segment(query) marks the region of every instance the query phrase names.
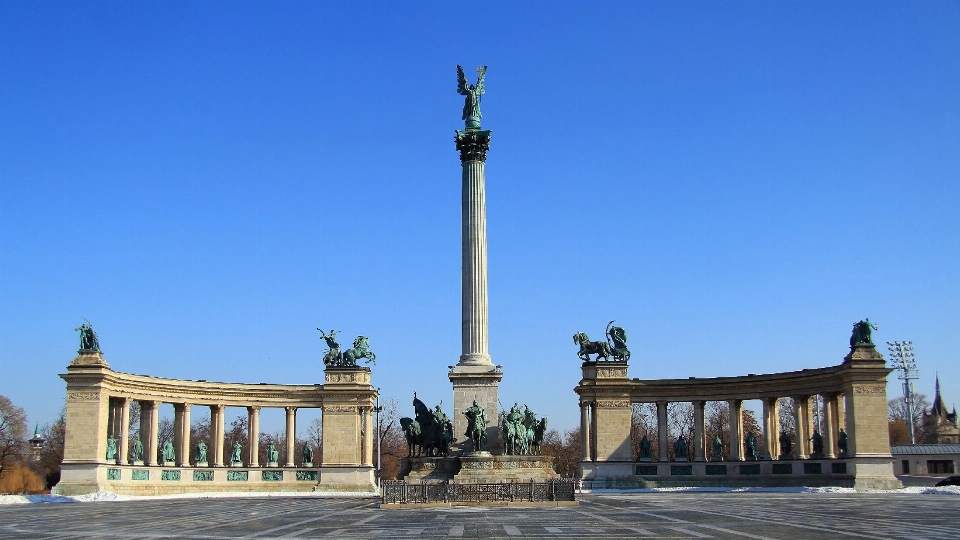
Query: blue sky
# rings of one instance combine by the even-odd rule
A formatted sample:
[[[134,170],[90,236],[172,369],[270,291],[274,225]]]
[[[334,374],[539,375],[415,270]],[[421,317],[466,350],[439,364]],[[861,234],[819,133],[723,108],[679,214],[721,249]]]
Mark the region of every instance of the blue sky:
[[[491,356],[506,371],[500,392],[503,403],[525,402],[559,428],[576,426],[579,365],[571,335],[581,330],[598,340],[611,318],[626,329],[633,354],[630,375],[642,378],[705,377],[788,371],[838,364],[846,353],[851,324],[867,316],[881,325],[874,341],[913,340],[922,376],[916,389],[930,395],[938,371],[947,403],[960,402],[960,290],[960,91],[960,4],[953,2],[685,2],[361,3],[347,2],[6,2],[0,8],[0,390],[28,412],[31,422],[53,420],[64,400],[62,373],[77,349],[81,316],[92,321],[113,370],[166,377],[241,382],[309,383],[322,381],[322,345],[315,327],[367,335],[378,358],[373,381],[407,410],[413,391],[430,403],[453,403],[446,370],[460,355],[460,166],[452,135],[462,125],[454,66],[488,65],[483,126],[494,131],[487,172]],[[264,419],[264,430],[281,429],[280,413]],[[893,378],[887,396],[901,392]]]

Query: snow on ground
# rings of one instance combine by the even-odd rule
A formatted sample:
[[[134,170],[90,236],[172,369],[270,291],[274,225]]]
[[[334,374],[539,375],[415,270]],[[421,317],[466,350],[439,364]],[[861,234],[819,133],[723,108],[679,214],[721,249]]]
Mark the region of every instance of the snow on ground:
[[[893,490],[868,490],[858,491],[852,488],[832,487],[745,487],[741,488],[725,487],[683,487],[661,488],[625,489],[596,489],[592,490],[584,489],[577,493],[593,494],[656,493],[686,492],[741,493],[751,492],[770,493],[874,493],[960,495],[960,486],[950,486],[948,487],[909,487]]]
[[[244,498],[289,497],[345,498],[379,498],[379,494],[367,492],[262,492],[240,493],[204,493],[145,496],[120,495],[110,492],[99,492],[78,496],[40,495],[0,495],[0,505],[11,504],[93,502],[148,500],[205,498]],[[709,493],[842,493],[858,493],[855,489],[835,487],[788,487],[778,488],[758,487],[736,488],[710,487],[675,487],[669,488],[626,489],[621,490],[611,489],[582,490],[577,493],[591,494],[674,493],[678,492]],[[869,490],[865,493],[913,494],[960,495],[960,485],[947,487],[910,487],[894,490]]]

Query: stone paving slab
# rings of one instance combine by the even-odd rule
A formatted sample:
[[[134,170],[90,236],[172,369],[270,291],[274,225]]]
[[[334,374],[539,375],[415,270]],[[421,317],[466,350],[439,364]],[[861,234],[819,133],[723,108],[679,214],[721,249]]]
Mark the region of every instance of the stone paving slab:
[[[488,506],[384,510],[371,499],[261,498],[143,500],[114,502],[12,505],[0,507],[0,538],[101,539],[143,539],[166,538],[205,539],[273,539],[334,538],[338,540],[377,538],[412,538],[435,539],[462,538],[635,538],[795,540],[808,538],[931,539],[959,539],[960,497],[955,495],[762,493],[637,493],[584,495],[576,507],[494,507]]]

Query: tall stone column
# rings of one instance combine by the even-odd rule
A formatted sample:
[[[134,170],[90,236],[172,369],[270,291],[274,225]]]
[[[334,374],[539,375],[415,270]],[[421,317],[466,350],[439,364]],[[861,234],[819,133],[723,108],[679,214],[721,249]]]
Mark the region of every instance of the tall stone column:
[[[295,442],[296,407],[285,407],[286,417],[286,460],[285,467],[294,467]]]
[[[215,449],[213,467],[222,467],[224,464],[224,446],[225,432],[224,427],[225,407],[222,405],[211,406],[211,414],[214,418],[211,427],[213,431],[212,442]]]
[[[729,412],[730,438],[730,461],[743,461],[743,433],[742,410],[742,400],[736,399],[728,401]]]
[[[809,396],[796,396],[794,399],[794,411],[796,427],[796,459],[805,459],[808,457],[807,444],[809,436],[807,421],[807,412],[809,401]]]
[[[658,443],[659,461],[664,462],[669,461],[668,446],[669,442],[667,418],[667,401],[656,401],[658,421]]]
[[[260,407],[256,406],[247,407],[248,413],[248,430],[249,452],[249,460],[248,467],[259,467],[259,419]]]
[[[705,440],[704,417],[705,401],[695,401],[692,403],[694,411],[694,461],[705,461]]]
[[[125,465],[128,463],[129,433],[129,414],[130,402],[129,398],[120,398],[121,402],[120,439],[118,442],[118,463]]]
[[[836,455],[835,449],[836,439],[836,420],[837,416],[836,407],[836,402],[837,398],[835,393],[828,393],[823,395],[824,407],[823,406],[824,431],[823,435],[824,441],[824,457],[828,459],[833,459]]]
[[[590,461],[590,440],[591,432],[590,425],[589,404],[584,402],[580,402],[581,416],[581,461]]]
[[[373,418],[372,409],[366,406],[363,410],[363,443],[364,453],[362,463],[364,465],[373,465],[373,443],[375,436],[373,429]]]
[[[181,447],[181,453],[180,466],[189,466],[191,461],[191,404],[187,403],[182,405],[183,409],[182,424]]]
[[[180,467],[184,462],[183,443],[183,404],[174,403],[174,426],[173,441],[175,457],[174,463]]]
[[[763,398],[763,404],[764,426],[764,449],[771,459],[775,459],[778,455],[779,433],[779,402],[778,398]]]
[[[596,400],[590,403],[590,435],[589,442],[590,446],[589,451],[591,461],[598,461],[598,456],[597,445],[598,433],[597,406]]]
[[[158,441],[159,409],[160,401],[150,401],[149,428],[149,437],[146,451],[145,462],[147,465],[154,466],[158,465],[158,450],[159,446]]]
[[[458,364],[449,371],[448,376],[453,386],[454,396],[453,411],[448,415],[454,420],[454,437],[466,441],[467,418],[461,413],[472,405],[474,399],[485,410],[488,421],[486,431],[488,446],[492,447],[497,439],[498,384],[502,378],[502,370],[492,362],[489,354],[488,321],[486,211],[485,198],[485,162],[492,132],[476,128],[456,130],[455,140],[462,166],[462,350]]]

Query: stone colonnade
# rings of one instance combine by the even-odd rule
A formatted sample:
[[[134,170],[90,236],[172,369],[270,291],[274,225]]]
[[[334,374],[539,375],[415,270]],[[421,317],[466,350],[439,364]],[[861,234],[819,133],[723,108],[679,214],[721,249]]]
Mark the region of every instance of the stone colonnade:
[[[373,414],[376,391],[370,383],[371,370],[361,367],[333,367],[326,369],[324,385],[235,384],[167,379],[113,372],[99,352],[82,351],[61,376],[67,383],[66,437],[61,481],[56,489],[59,494],[75,494],[101,490],[135,494],[216,491],[336,490],[367,491],[375,490],[373,450],[374,446]],[[322,460],[296,467],[296,419],[298,408],[318,408],[322,410]],[[260,415],[263,408],[282,408],[285,412],[286,445],[278,449],[278,461],[272,464],[259,450]],[[231,463],[232,449],[225,444],[225,407],[243,407],[247,410],[249,450],[239,463]],[[210,435],[206,461],[197,462],[190,430],[192,416],[210,411]],[[174,405],[173,461],[161,460],[164,441],[159,440],[159,408],[165,403]],[[130,408],[135,401],[140,404],[140,430],[131,437],[129,430]],[[260,484],[240,484],[238,478],[250,479],[250,469],[276,469],[263,472]],[[135,460],[127,441],[139,440],[142,451],[140,458]],[[110,444],[115,444],[115,451],[107,450]]]
[[[580,396],[582,447],[581,475],[586,480],[605,480],[635,476],[647,476],[675,483],[687,481],[674,476],[725,475],[728,467],[695,465],[706,461],[743,462],[746,458],[742,419],[743,401],[761,400],[763,440],[752,459],[769,462],[780,458],[779,397],[792,397],[795,405],[796,445],[790,458],[800,460],[815,459],[820,460],[845,459],[841,464],[825,463],[833,481],[862,488],[898,486],[899,482],[893,477],[886,421],[886,376],[891,371],[873,345],[857,345],[839,366],[784,373],[738,377],[649,380],[629,379],[627,362],[612,361],[584,363],[582,380],[575,390]],[[692,402],[694,414],[693,440],[687,443],[692,446],[694,466],[665,468],[634,463],[630,430],[632,403],[656,403],[658,429],[658,453],[642,461],[660,463],[669,461],[670,438],[667,421],[667,405],[676,402]],[[729,410],[730,444],[726,456],[713,456],[711,442],[705,439],[705,406],[708,401],[725,402]],[[823,399],[823,453],[816,456],[813,449],[814,423],[812,401],[817,395]],[[791,466],[740,467],[740,474],[745,475],[768,469],[784,478],[793,472]],[[840,448],[841,428],[845,428],[846,454]],[[821,471],[823,467],[805,467],[802,471]]]

